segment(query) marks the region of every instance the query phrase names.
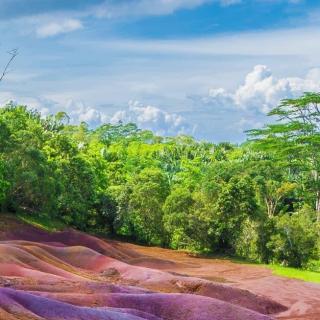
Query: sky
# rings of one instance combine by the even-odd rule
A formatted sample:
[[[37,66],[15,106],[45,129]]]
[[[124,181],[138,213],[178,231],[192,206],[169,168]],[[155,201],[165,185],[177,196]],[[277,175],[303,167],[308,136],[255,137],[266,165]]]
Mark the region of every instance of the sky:
[[[0,0],[0,66],[4,66],[9,57],[8,50],[18,48],[19,54],[11,65],[8,74],[0,86],[0,105],[11,101],[38,109],[44,116],[65,110],[71,118],[72,123],[86,122],[93,128],[105,122],[135,122],[143,129],[153,130],[156,134],[165,135],[189,134],[199,139],[215,142],[228,141],[239,143],[246,139],[245,130],[261,127],[270,120],[266,115],[281,99],[296,97],[307,91],[320,91],[320,1],[313,0],[92,0]]]

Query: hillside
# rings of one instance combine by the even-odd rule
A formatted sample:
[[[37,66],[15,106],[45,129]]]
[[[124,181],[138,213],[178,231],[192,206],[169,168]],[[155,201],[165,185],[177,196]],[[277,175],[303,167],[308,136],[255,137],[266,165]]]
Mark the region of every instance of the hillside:
[[[71,229],[52,233],[42,230],[9,216],[3,216],[0,230],[0,286],[0,319],[182,319],[270,319],[274,317],[284,319],[315,319],[320,310],[320,286],[295,280],[276,277],[267,269],[215,259],[202,259],[191,257],[184,253],[157,248],[143,247],[115,241],[103,240]]]

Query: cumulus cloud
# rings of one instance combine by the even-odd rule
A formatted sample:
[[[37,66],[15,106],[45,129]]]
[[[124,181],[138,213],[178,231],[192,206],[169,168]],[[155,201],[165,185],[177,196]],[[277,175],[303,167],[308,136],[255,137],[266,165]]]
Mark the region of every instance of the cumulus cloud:
[[[108,121],[108,116],[96,108],[94,107],[85,105],[82,101],[76,101],[72,99],[68,99],[64,106],[60,104],[60,109],[64,111],[69,115],[71,123],[77,124],[81,122],[87,122],[91,127],[95,127],[100,125]]]
[[[97,109],[93,107],[86,106],[83,102],[69,99],[64,102],[60,102],[44,97],[33,97],[21,95],[18,95],[8,91],[2,91],[0,94],[0,107],[10,103],[17,105],[26,105],[30,109],[35,109],[39,111],[42,116],[47,116],[62,111],[66,112],[70,118],[70,123],[77,124],[81,122],[85,122],[94,127],[108,121],[108,117]]]
[[[41,38],[45,38],[55,36],[59,34],[67,33],[75,31],[83,28],[82,22],[80,20],[76,19],[67,19],[62,21],[52,22],[37,27],[36,32],[37,36]]]
[[[264,114],[268,112],[279,103],[281,99],[296,97],[307,91],[320,91],[320,69],[316,68],[310,70],[305,78],[295,77],[279,78],[275,77],[267,66],[263,65],[256,65],[246,76],[243,84],[238,87],[235,91],[229,92],[223,88],[213,89],[209,90],[209,95],[202,97],[192,97],[196,102],[206,106],[226,108],[231,108],[241,110],[260,112]]]
[[[145,105],[136,101],[130,101],[127,108],[122,109],[112,114],[108,114],[101,109],[86,106],[84,103],[77,101],[69,100],[63,109],[70,117],[71,123],[77,123],[84,122],[88,123],[91,127],[95,127],[104,123],[110,123],[115,124],[121,122],[126,123],[133,122],[137,124],[139,128],[149,130],[151,130],[157,134],[162,135],[193,134],[194,129],[182,116],[175,113],[170,113],[150,105]]]
[[[78,124],[85,121],[91,127],[96,127],[104,123],[111,123],[115,124],[121,122],[126,123],[133,122],[137,124],[139,128],[143,129],[150,130],[160,135],[171,136],[179,134],[194,134],[195,127],[186,121],[182,116],[175,113],[170,113],[150,105],[144,105],[136,101],[130,101],[127,108],[118,111],[110,115],[98,108],[85,105],[83,102],[70,99],[62,103],[43,97],[35,97],[17,96],[10,92],[0,92],[0,106],[10,103],[25,105],[29,108],[38,110],[44,117],[62,111],[66,112],[70,119],[70,124]]]
[[[257,65],[247,76],[244,84],[238,88],[234,97],[236,105],[245,108],[256,108],[264,112],[268,112],[273,107],[277,105],[281,99],[296,97],[306,91],[320,91],[320,86],[319,79],[312,79],[311,76],[316,74],[316,69],[312,70],[305,78],[294,77],[282,78],[278,79],[273,76],[271,71],[265,65]]]
[[[60,105],[56,102],[50,99],[48,99],[44,97],[37,97],[15,94],[9,91],[1,91],[0,94],[0,107],[10,103],[17,105],[25,105],[29,107],[31,109],[35,109],[39,111],[43,116],[46,116],[52,113],[54,113],[54,110],[58,110]]]
[[[192,134],[196,128],[190,125],[182,116],[175,113],[170,113],[153,106],[148,105],[144,105],[136,101],[129,101],[129,108],[126,110],[121,110],[117,112],[113,115],[111,119],[111,123],[126,122],[124,123],[132,122],[136,123],[140,128],[154,131],[156,134],[161,135],[170,136],[180,134]]]
[[[3,104],[8,101],[12,100],[38,110],[44,115],[53,114],[59,111],[65,111],[70,117],[70,123],[79,123],[84,121],[94,128],[102,123],[135,122],[140,128],[151,130],[160,135],[170,136],[180,134],[190,134],[202,138],[208,138],[213,141],[234,140],[241,141],[246,136],[241,133],[245,130],[260,127],[269,120],[265,114],[279,103],[280,99],[296,97],[307,91],[320,91],[320,68],[311,69],[304,77],[276,77],[266,65],[256,65],[245,77],[243,81],[233,91],[218,87],[210,89],[207,95],[189,96],[193,100],[185,101],[186,109],[181,113],[168,111],[151,104],[143,104],[136,101],[129,102],[128,106],[119,108],[116,112],[112,112],[106,107],[97,107],[96,104],[87,105],[79,100],[67,100],[64,95],[49,98],[45,96],[39,97],[32,97],[14,94],[4,91],[0,92],[0,103]],[[202,123],[200,127],[196,127],[196,123]],[[115,110],[114,105],[111,109]]]
[[[246,136],[243,131],[254,128],[258,128],[269,122],[270,118],[266,116],[270,110],[279,104],[280,100],[287,98],[292,98],[297,97],[307,91],[320,92],[320,68],[311,69],[304,77],[276,77],[268,67],[264,65],[256,65],[245,77],[244,81],[237,87],[233,90],[227,90],[223,88],[211,88],[206,96],[194,95],[189,97],[193,105],[194,114],[201,114],[212,119],[210,129],[201,127],[196,132],[206,136],[212,135],[212,140],[220,141],[225,139],[230,140],[243,141]]]

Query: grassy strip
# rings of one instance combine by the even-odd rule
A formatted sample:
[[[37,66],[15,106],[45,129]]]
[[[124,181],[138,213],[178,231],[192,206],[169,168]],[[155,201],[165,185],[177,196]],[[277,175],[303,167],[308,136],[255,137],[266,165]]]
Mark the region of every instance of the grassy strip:
[[[258,262],[252,260],[248,260],[240,257],[227,257],[223,256],[222,259],[225,259],[230,260],[235,263],[242,264],[246,264],[253,265],[259,267],[264,267],[272,270],[272,274],[284,277],[302,280],[307,282],[320,283],[320,272],[316,271],[312,271],[308,270],[289,267],[285,267],[280,265],[274,264],[262,264]]]
[[[27,223],[41,229],[51,232],[59,231],[65,229],[66,225],[62,222],[56,219],[53,219],[47,216],[43,215],[34,215],[18,214],[18,218],[26,223]]]
[[[290,278],[298,279],[309,282],[320,283],[320,273],[318,272],[311,271],[300,269],[285,267],[284,267],[277,265],[265,265],[265,266],[273,271],[273,274]]]

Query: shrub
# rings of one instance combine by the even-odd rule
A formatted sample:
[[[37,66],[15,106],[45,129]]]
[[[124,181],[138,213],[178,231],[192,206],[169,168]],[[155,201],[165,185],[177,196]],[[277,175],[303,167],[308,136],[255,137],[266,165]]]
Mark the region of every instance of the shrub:
[[[315,221],[315,212],[309,208],[305,207],[299,211],[292,214],[293,215],[285,214],[278,217],[276,221],[275,232],[271,237],[269,242],[267,243],[267,247],[272,251],[274,262],[279,262],[284,265],[295,267],[304,267],[310,259],[317,258],[317,248],[318,234],[317,225]]]

